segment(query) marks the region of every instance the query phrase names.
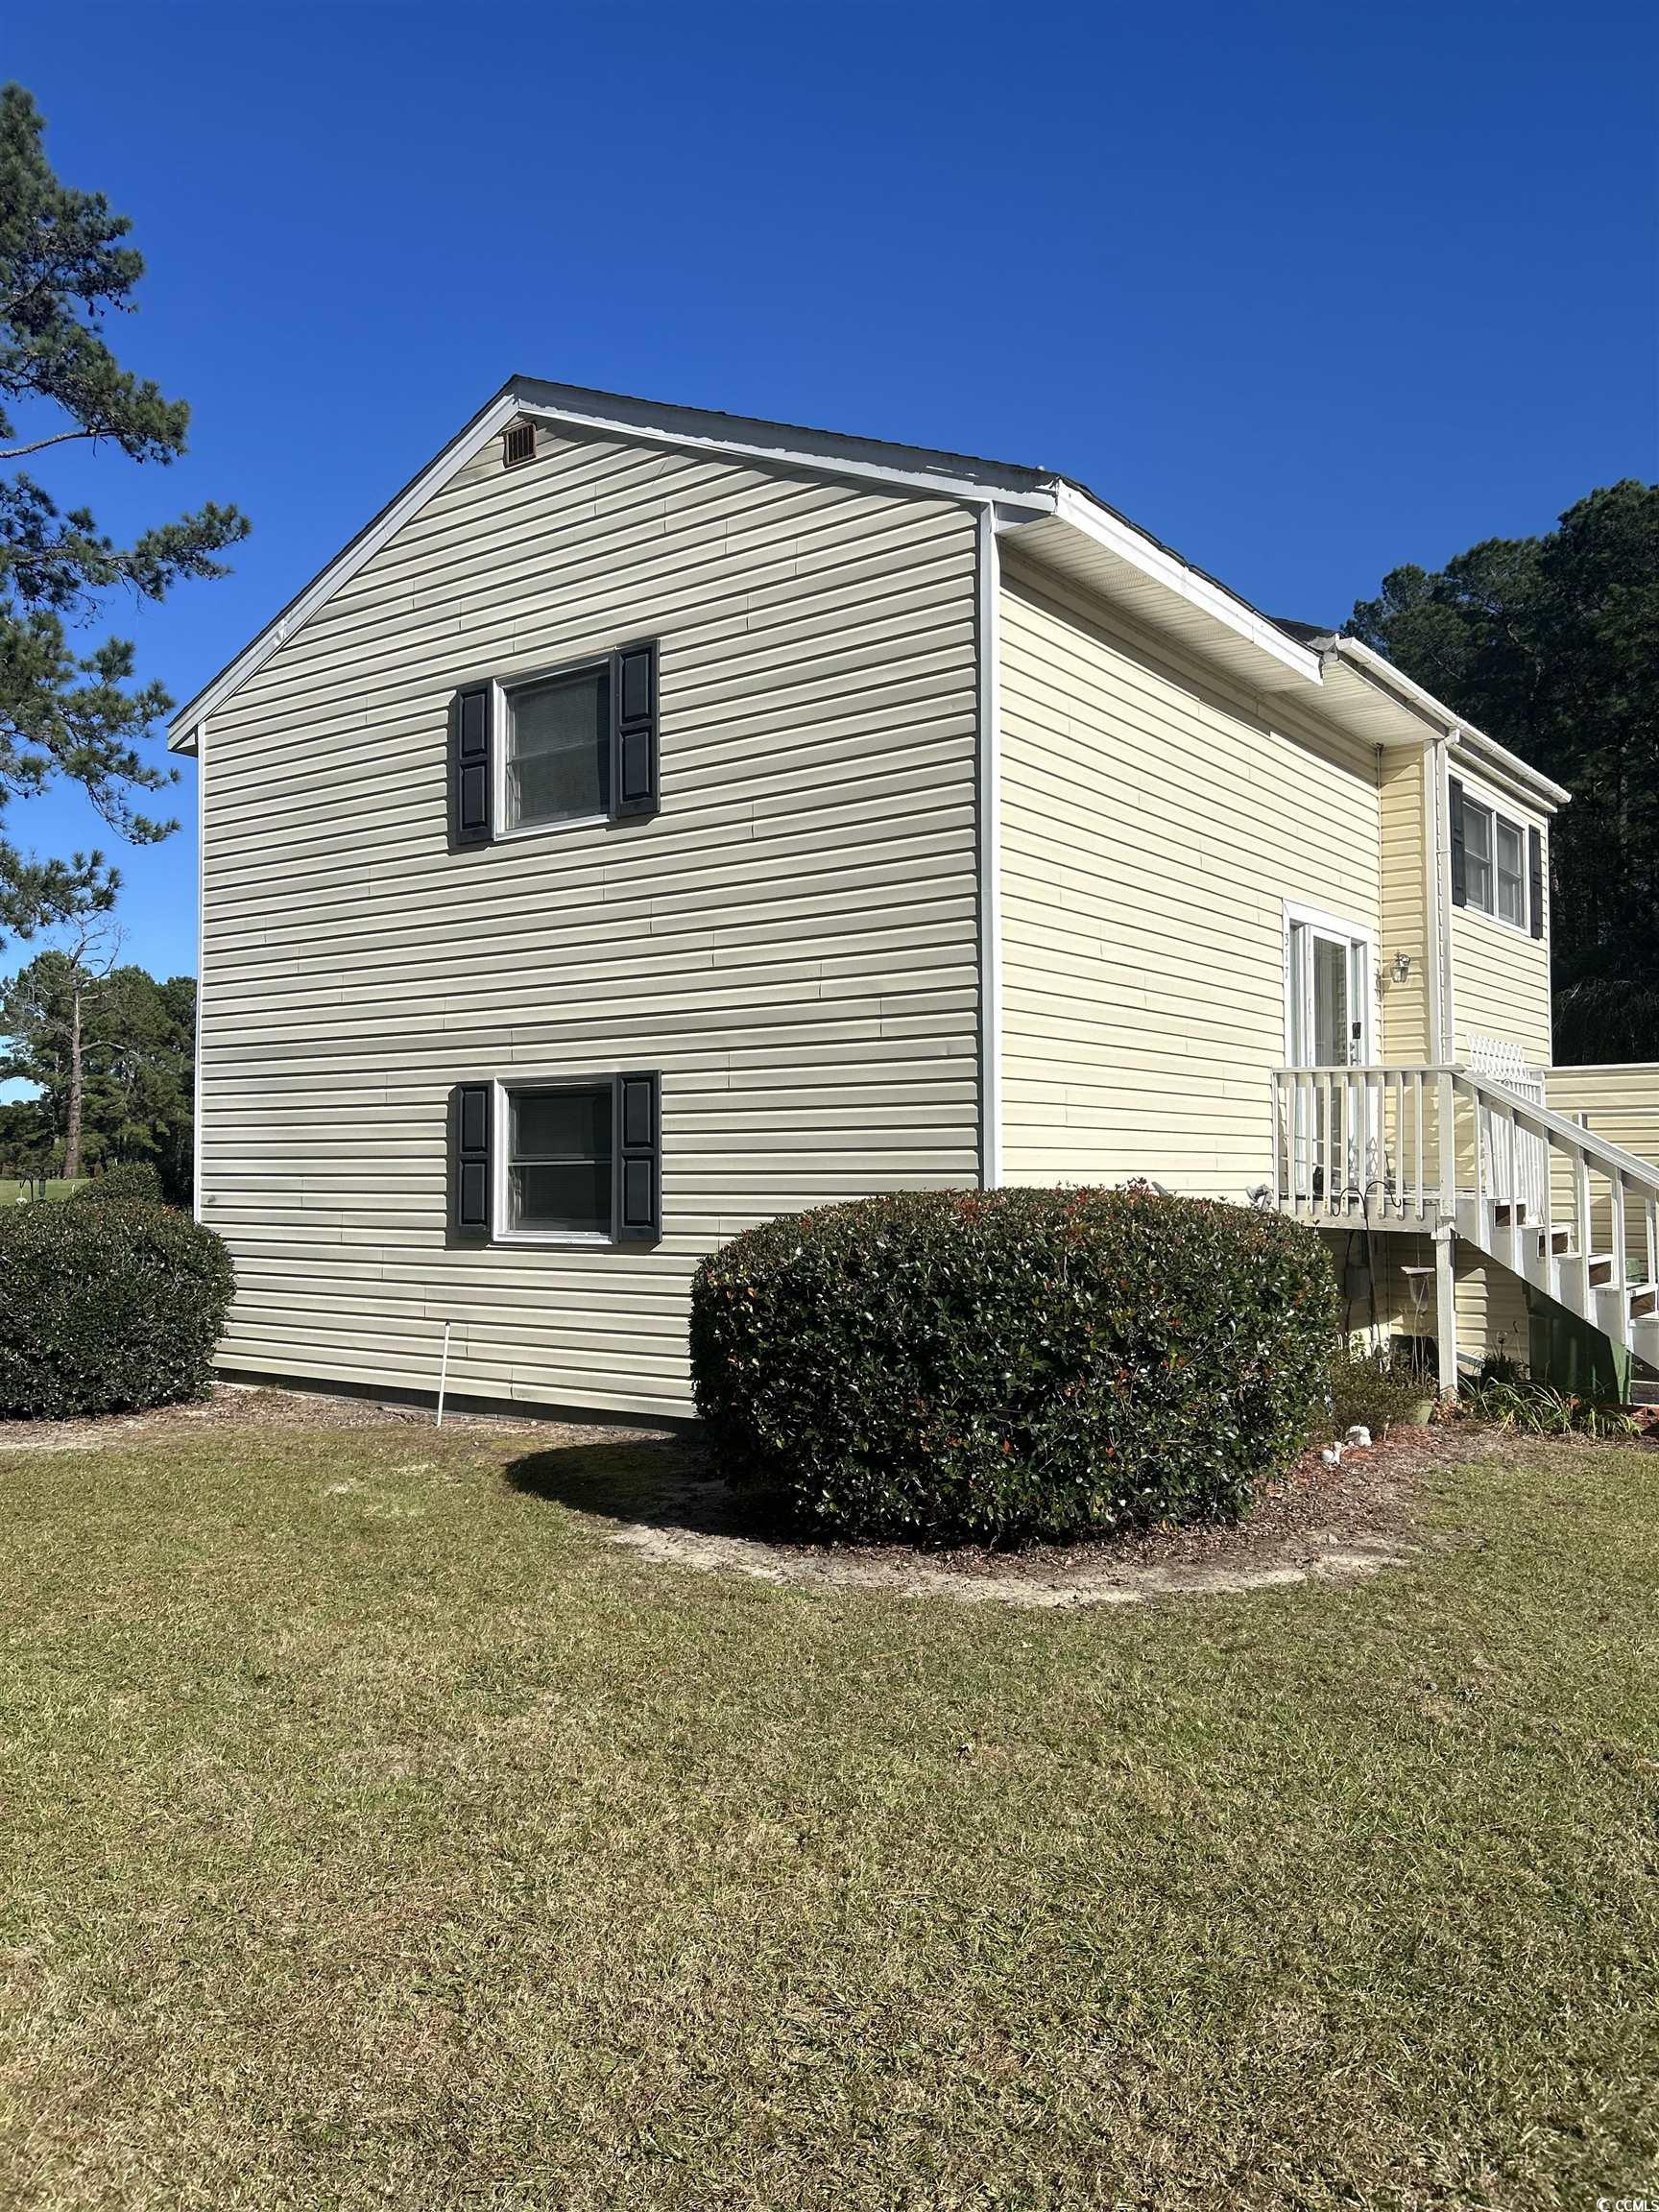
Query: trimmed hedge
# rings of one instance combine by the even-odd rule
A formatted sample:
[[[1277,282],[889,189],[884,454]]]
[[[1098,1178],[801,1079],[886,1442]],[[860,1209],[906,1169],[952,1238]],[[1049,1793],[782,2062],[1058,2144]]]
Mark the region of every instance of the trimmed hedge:
[[[1116,1531],[1157,1522],[1238,1517],[1257,1480],[1295,1455],[1320,1418],[1342,1311],[1330,1252],[1317,1233],[1275,1214],[1128,1189],[903,1193],[782,1219],[742,1234],[701,1263],[693,1283],[690,1341],[697,1403],[720,1468],[733,1482],[764,1490],[817,1532],[866,1539],[995,1543]]]
[[[159,1174],[153,1165],[143,1162],[119,1162],[107,1168],[100,1175],[81,1185],[70,1196],[73,1203],[123,1204],[135,1202],[158,1205],[164,1201]]]
[[[183,1214],[144,1203],[72,1204],[18,1206],[0,1216],[0,1418],[60,1418],[135,1409],[206,1395],[213,1349],[222,1331],[233,1286],[230,1259],[220,1238]]]

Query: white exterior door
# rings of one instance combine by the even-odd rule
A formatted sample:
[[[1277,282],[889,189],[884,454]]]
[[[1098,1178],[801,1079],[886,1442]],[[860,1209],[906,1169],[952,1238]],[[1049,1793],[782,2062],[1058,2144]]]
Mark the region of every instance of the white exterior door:
[[[1371,1057],[1372,944],[1370,934],[1331,916],[1291,908],[1286,913],[1286,1045],[1290,1065],[1301,1068],[1348,1069],[1367,1066]],[[1374,1163],[1378,1133],[1370,1127],[1369,1088],[1361,1079],[1315,1086],[1311,1115],[1299,1099],[1293,1141],[1298,1185],[1306,1193],[1330,1200],[1345,1190],[1362,1191]]]

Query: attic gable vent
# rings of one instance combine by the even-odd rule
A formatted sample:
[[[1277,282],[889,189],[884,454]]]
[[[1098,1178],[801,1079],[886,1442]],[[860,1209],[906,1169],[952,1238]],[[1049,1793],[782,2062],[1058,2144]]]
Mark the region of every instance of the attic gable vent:
[[[536,435],[534,421],[521,420],[509,425],[503,433],[503,467],[510,469],[523,464],[534,459]]]

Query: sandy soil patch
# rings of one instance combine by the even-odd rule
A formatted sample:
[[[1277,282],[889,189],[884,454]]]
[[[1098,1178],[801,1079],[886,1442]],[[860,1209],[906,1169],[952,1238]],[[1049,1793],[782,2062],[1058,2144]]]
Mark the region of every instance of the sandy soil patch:
[[[1418,1431],[1365,1452],[1348,1452],[1339,1469],[1327,1469],[1314,1452],[1282,1480],[1264,1487],[1252,1516],[1244,1525],[1148,1530],[1130,1537],[1014,1551],[797,1543],[758,1525],[754,1504],[707,1473],[688,1447],[672,1443],[629,1455],[625,1478],[613,1453],[537,1454],[509,1472],[511,1479],[603,1524],[609,1540],[657,1564],[745,1575],[778,1585],[825,1590],[853,1589],[1043,1609],[1130,1603],[1156,1598],[1244,1591],[1308,1582],[1358,1580],[1402,1563],[1432,1542],[1418,1526],[1414,1507],[1424,1469],[1466,1459],[1491,1449],[1490,1436],[1479,1431]]]
[[[1466,1459],[1492,1449],[1491,1432],[1455,1429],[1409,1430],[1366,1452],[1349,1452],[1334,1471],[1313,1451],[1283,1479],[1264,1487],[1249,1520],[1240,1526],[1156,1529],[1107,1541],[1010,1551],[966,1549],[950,1552],[791,1541],[767,1525],[751,1501],[712,1476],[694,1442],[683,1434],[604,1423],[583,1424],[507,1414],[445,1413],[445,1431],[523,1438],[526,1451],[506,1468],[509,1480],[582,1515],[605,1539],[656,1564],[712,1573],[735,1573],[777,1585],[824,1590],[849,1589],[1038,1608],[1076,1607],[1362,1578],[1406,1561],[1428,1542],[1415,1523],[1414,1499],[1424,1468]],[[202,1404],[78,1422],[0,1424],[0,1453],[69,1452],[252,1429],[433,1431],[432,1408],[298,1391],[222,1384]]]
[[[339,1395],[219,1382],[205,1402],[83,1420],[57,1422],[0,1421],[0,1452],[76,1451],[149,1441],[219,1430],[257,1428],[343,1430],[397,1429],[433,1431],[434,1408]],[[515,1414],[486,1414],[445,1410],[443,1433],[469,1431],[483,1434],[527,1432],[545,1445],[613,1442],[621,1438],[662,1437],[666,1432],[598,1423],[572,1423]]]

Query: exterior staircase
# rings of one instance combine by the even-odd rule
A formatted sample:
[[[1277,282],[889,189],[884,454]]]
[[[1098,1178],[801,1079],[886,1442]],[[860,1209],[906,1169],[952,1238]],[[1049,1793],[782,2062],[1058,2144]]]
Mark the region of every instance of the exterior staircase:
[[[1355,1068],[1282,1068],[1273,1075],[1274,1204],[1317,1226],[1425,1235],[1443,1241],[1452,1233],[1650,1365],[1659,1368],[1659,1166],[1465,1065],[1392,1064]]]

